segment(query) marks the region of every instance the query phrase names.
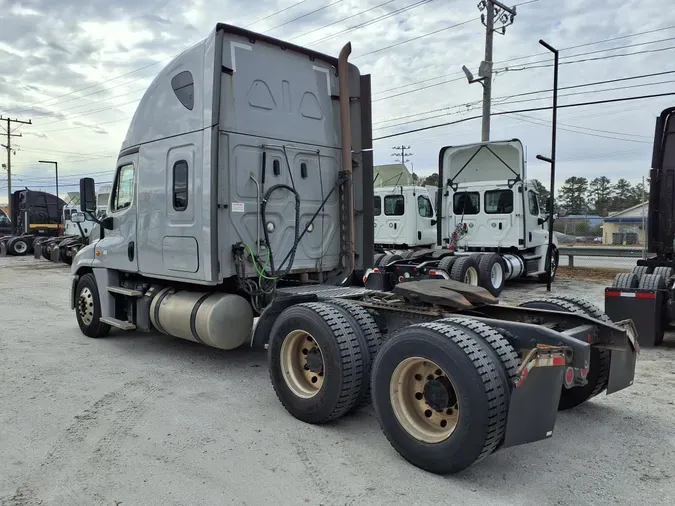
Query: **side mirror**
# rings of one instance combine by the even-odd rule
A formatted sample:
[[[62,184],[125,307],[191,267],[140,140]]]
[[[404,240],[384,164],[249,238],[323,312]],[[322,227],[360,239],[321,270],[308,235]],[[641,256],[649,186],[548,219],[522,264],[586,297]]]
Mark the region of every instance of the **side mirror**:
[[[81,223],[85,221],[85,215],[81,213],[74,212],[71,214],[71,218],[70,218],[73,223]]]
[[[548,220],[540,217],[538,219],[538,225],[542,225]]]
[[[432,219],[431,222],[431,226],[435,226],[437,224],[437,220],[436,219]]]
[[[96,203],[95,186],[94,178],[80,178],[80,210],[83,212],[95,213],[97,207]]]

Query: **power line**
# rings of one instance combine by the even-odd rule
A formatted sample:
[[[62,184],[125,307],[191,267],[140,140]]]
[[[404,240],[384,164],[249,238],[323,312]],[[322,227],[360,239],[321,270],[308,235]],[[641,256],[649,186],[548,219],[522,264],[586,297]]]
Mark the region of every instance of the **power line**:
[[[291,41],[297,39],[324,29],[334,25],[362,15],[366,13],[392,3],[397,0],[388,0],[382,3],[365,10],[361,11],[349,16],[338,20],[323,26],[314,29],[299,35],[297,35],[285,40]]]
[[[309,0],[301,0],[295,3],[288,7],[279,10],[247,25],[244,26],[244,28],[248,28],[252,26],[268,19],[282,13],[287,11],[295,7],[308,1]]]
[[[654,98],[659,97],[675,95],[675,92],[666,93],[656,94],[600,100],[596,101],[559,105],[558,106],[559,109],[565,108],[580,107],[607,103]],[[417,132],[429,130],[452,125],[476,119],[482,118],[482,115],[478,115],[440,124],[428,126],[406,131],[373,138],[373,140],[379,140],[391,138]],[[493,116],[503,115],[536,111],[551,110],[553,106],[530,108],[492,113]]]
[[[670,71],[658,72],[636,76],[630,76],[587,83],[582,83],[559,88],[559,90],[574,89],[624,81],[675,73],[675,70],[668,70]],[[470,102],[466,104],[460,104],[397,117],[372,123],[375,125],[432,113],[443,111],[454,108],[464,107],[476,104],[479,102]],[[551,92],[551,89],[544,89],[536,91],[532,91],[504,97],[498,97],[493,100],[507,99],[515,97],[547,92]],[[412,90],[378,100],[383,100],[387,98],[391,98],[413,92],[418,90]],[[622,87],[618,88],[613,88],[609,90],[591,90],[586,93],[591,93],[605,91],[612,91],[615,89],[625,89]],[[645,83],[639,86],[649,86],[653,84],[663,84],[663,81],[658,83]],[[564,94],[563,97],[573,95],[571,94]],[[522,101],[508,102],[511,103],[518,103]],[[421,121],[428,118],[423,118],[416,121]],[[529,101],[541,99],[530,99]]]
[[[565,51],[613,41],[627,38],[650,34],[675,28],[675,25],[665,27],[642,32],[638,32],[622,36],[599,40],[567,47],[559,51]],[[430,78],[418,81],[414,81],[407,84],[386,89],[376,93],[376,95],[416,84],[424,83],[432,80],[455,76],[456,75],[463,75],[463,71],[460,71],[448,74],[445,74]],[[502,64],[543,55],[547,53],[540,52],[533,54],[516,57],[505,60],[495,62],[495,64]],[[615,48],[609,48],[601,51],[607,51],[625,48],[623,45]],[[460,66],[460,63],[449,66]],[[578,55],[570,55],[569,57],[580,56]],[[529,62],[532,63],[539,63],[537,62]]]
[[[287,21],[267,30],[267,33],[271,31],[289,24],[326,9],[334,5],[343,1],[344,0],[336,0],[331,3],[302,15]]]
[[[561,130],[584,135],[621,141],[648,144],[652,144],[652,141],[648,141],[635,139],[627,139],[610,135],[603,135],[599,133],[586,132],[570,128],[563,126],[559,123],[557,123],[557,128]],[[518,120],[541,126],[549,126],[550,122],[529,116],[517,113],[512,113],[513,117]],[[613,133],[619,135],[630,136],[632,135],[618,132],[595,130],[601,132]],[[498,112],[500,110],[495,108]]]
[[[357,56],[351,59],[354,60],[360,58],[383,51],[405,44],[448,30],[453,29],[458,27],[469,23],[480,18],[472,18],[467,20],[466,20],[444,28],[440,29],[415,37],[386,46]]]
[[[377,17],[357,25],[353,26],[331,35],[318,39],[305,45],[311,46],[324,41],[330,40],[341,35],[370,25],[393,16],[397,14],[411,10],[428,3],[434,0],[420,0],[420,1],[405,7]]]
[[[611,55],[607,55],[599,57],[580,59],[582,60],[568,61],[562,61],[558,63],[561,65],[572,64],[603,60],[636,55],[654,53],[675,49],[675,46],[669,46],[669,47],[626,53]],[[541,68],[553,67],[553,64],[546,64],[544,65],[535,65],[518,68],[512,68],[506,67],[500,70],[501,72],[520,71]]]

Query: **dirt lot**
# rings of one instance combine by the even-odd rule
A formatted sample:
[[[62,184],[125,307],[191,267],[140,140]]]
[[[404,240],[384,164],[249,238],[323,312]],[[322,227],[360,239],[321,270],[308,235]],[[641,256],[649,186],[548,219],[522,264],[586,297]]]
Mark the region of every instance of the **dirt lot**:
[[[425,505],[459,503],[464,505],[619,504],[672,504],[675,494],[675,348],[673,336],[659,350],[644,350],[639,358],[635,386],[611,396],[598,398],[570,412],[560,413],[553,439],[501,451],[459,475],[444,478],[428,474],[404,462],[382,436],[371,407],[326,427],[304,425],[287,414],[277,400],[269,382],[264,353],[247,351],[225,352],[155,334],[131,334],[116,332],[101,340],[88,339],[80,333],[67,301],[69,269],[31,258],[0,258],[0,499],[0,505],[220,505],[224,504],[335,505]],[[601,305],[604,284],[560,279],[553,289],[581,295]],[[534,283],[507,289],[502,299],[515,301],[544,292],[545,288]]]

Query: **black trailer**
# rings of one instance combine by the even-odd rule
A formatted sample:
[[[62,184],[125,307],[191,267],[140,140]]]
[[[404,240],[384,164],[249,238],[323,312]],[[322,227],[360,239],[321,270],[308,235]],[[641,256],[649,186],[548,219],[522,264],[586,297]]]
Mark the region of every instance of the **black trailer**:
[[[647,257],[638,260],[631,273],[622,273],[617,275],[612,285],[605,290],[605,310],[610,317],[629,318],[633,320],[638,331],[640,344],[644,346],[656,346],[662,342],[665,331],[672,326],[675,321],[673,306],[675,299],[675,123],[675,106],[662,111],[656,122],[649,182],[650,186],[647,219]]]
[[[45,192],[25,189],[13,192],[11,206],[11,215],[9,219],[9,224],[5,224],[3,233],[0,233],[0,256],[13,255],[23,256],[31,253],[35,239],[43,237],[56,237],[60,235],[62,228],[61,215],[65,202],[55,195]]]

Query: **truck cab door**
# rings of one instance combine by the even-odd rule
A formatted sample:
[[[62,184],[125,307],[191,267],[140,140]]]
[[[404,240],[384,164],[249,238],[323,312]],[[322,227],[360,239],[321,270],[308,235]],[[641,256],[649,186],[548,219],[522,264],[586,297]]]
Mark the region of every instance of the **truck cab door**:
[[[138,272],[137,226],[138,198],[137,194],[138,166],[138,153],[119,157],[107,216],[111,221],[112,229],[106,229],[104,237],[97,245],[101,252],[102,265],[107,268],[130,272]]]
[[[415,243],[419,245],[432,245],[436,243],[436,231],[435,224],[432,224],[435,216],[434,209],[430,198],[427,195],[419,193],[416,198],[416,208],[415,212],[416,220],[416,232]]]
[[[538,195],[534,190],[523,187],[525,205],[523,211],[525,230],[525,241],[528,248],[540,246],[548,244],[548,225],[542,226],[539,222],[541,215],[541,211],[539,205]]]

